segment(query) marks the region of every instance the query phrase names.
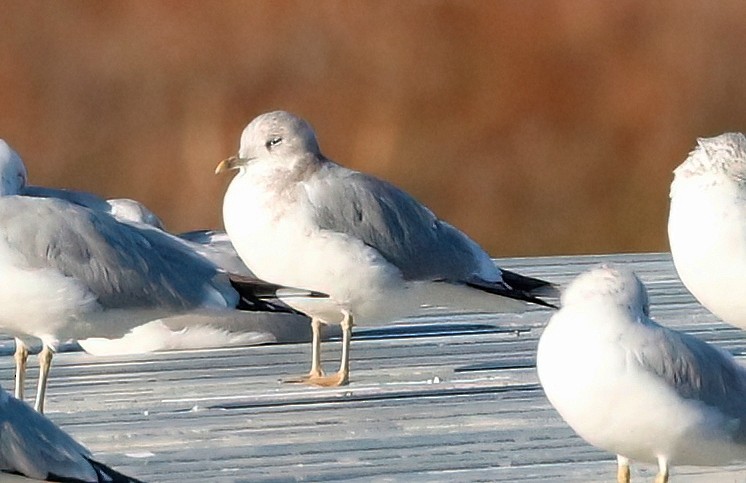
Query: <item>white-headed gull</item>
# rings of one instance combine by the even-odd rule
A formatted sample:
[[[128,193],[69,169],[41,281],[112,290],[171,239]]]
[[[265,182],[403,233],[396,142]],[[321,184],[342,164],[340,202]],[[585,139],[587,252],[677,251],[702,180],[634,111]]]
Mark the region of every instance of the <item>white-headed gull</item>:
[[[259,277],[278,283],[295,284],[329,294],[330,299],[287,302],[312,316],[314,334],[321,323],[342,323],[343,353],[339,371],[334,376],[323,376],[319,362],[320,342],[314,337],[311,371],[304,381],[319,385],[339,385],[348,383],[351,324],[376,324],[413,314],[423,306],[432,305],[479,311],[522,311],[528,303],[549,305],[536,296],[551,289],[547,282],[500,270],[481,247],[462,232],[440,219],[411,196],[390,184],[365,174],[345,168],[326,158],[321,152],[314,132],[307,122],[287,112],[279,111],[260,115],[243,130],[238,155],[221,162],[215,171],[238,170],[225,195],[223,210],[225,228],[240,257]]]
[[[580,275],[568,286],[562,297],[562,308],[552,316],[540,339],[537,357],[538,375],[547,397],[563,418],[580,436],[593,445],[618,455],[618,482],[629,482],[629,460],[658,464],[656,483],[667,482],[670,467],[676,465],[719,465],[746,459],[746,370],[727,353],[692,336],[663,327],[650,319],[647,291],[641,281],[630,271],[612,266],[601,266]]]

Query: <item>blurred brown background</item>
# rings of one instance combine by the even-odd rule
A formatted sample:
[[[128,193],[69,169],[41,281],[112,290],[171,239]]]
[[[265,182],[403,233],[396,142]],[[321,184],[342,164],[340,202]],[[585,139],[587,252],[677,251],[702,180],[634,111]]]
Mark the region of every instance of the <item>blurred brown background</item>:
[[[80,1],[54,2],[0,0],[0,134],[25,157],[32,183],[92,191],[107,197],[133,197],[148,204],[173,231],[220,226],[222,197],[229,178],[212,175],[216,162],[236,152],[240,131],[256,114],[280,108],[295,112],[313,123],[325,154],[342,164],[377,175],[403,187],[498,256],[667,250],[666,225],[671,170],[682,161],[698,137],[746,127],[746,2],[734,1],[415,1]]]

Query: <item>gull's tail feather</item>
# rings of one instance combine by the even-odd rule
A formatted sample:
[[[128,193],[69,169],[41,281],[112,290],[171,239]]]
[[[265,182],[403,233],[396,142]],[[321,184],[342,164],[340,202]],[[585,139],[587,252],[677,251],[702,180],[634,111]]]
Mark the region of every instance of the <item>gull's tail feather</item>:
[[[528,291],[515,288],[505,282],[496,283],[479,280],[474,280],[466,282],[468,286],[490,293],[512,299],[526,302],[550,308],[557,309],[557,306],[540,298]]]
[[[106,482],[113,483],[144,483],[143,481],[123,474],[102,463],[89,459],[89,461],[95,470],[99,477],[99,482],[102,483]]]
[[[511,287],[537,297],[543,297],[558,298],[560,295],[560,289],[554,284],[544,280],[523,275],[507,270],[501,268],[502,277],[504,282]]]
[[[328,298],[328,295],[324,293],[306,289],[285,286],[265,281],[257,278],[244,276],[235,274],[229,274],[230,281],[236,290],[252,290],[255,296],[262,298],[273,298],[278,296],[278,294],[284,297],[289,296],[320,298]]]
[[[283,286],[252,277],[248,277],[235,274],[229,274],[229,278],[232,285],[239,294],[241,298],[237,308],[241,310],[285,312],[290,313],[303,314],[278,300],[278,297],[295,297],[318,298],[327,298],[329,295],[319,292],[305,289]]]
[[[123,474],[117,471],[112,468],[94,460],[89,459],[89,461],[98,474],[100,483],[108,482],[111,483],[144,483],[143,481]]]

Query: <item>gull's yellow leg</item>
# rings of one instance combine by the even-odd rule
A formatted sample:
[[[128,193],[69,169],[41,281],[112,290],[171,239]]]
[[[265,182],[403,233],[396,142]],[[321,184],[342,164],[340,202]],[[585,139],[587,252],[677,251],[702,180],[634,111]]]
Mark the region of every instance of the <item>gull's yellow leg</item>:
[[[28,348],[24,342],[20,339],[16,338],[15,340],[16,348],[14,356],[16,365],[15,382],[15,397],[22,401],[24,397],[25,375],[27,366],[28,352]]]
[[[312,335],[312,358],[311,369],[308,375],[285,380],[282,382],[291,383],[305,383],[312,379],[325,376],[324,375],[321,365],[321,339],[320,332],[321,320],[313,316],[311,321]]]
[[[317,377],[309,378],[308,383],[314,385],[328,387],[335,387],[349,384],[349,374],[350,350],[353,320],[352,315],[346,310],[342,310],[343,318],[341,325],[343,334],[342,347],[342,353],[340,367],[337,373],[329,376]]]
[[[320,329],[321,323],[320,319],[314,317],[311,322],[312,334],[312,363],[308,378],[321,377],[324,375],[321,365],[321,342]]]
[[[658,461],[659,471],[655,479],[655,483],[667,483],[669,478],[669,467],[667,459],[664,457],[659,456]]]
[[[617,483],[630,483],[630,473],[629,460],[625,456],[617,455],[618,470],[617,473]]]
[[[346,310],[342,310],[343,318],[341,325],[343,333],[342,348],[342,353],[340,367],[337,373],[328,376],[310,377],[306,382],[312,385],[327,387],[335,387],[349,384],[349,370],[351,337],[352,333],[353,321],[352,315]]]
[[[39,354],[40,372],[38,383],[35,405],[35,409],[39,412],[43,414],[45,397],[51,363],[53,356],[53,351],[49,346],[44,345],[42,350]]]
[[[353,321],[352,315],[346,310],[342,310],[343,318],[341,325],[343,334],[341,363],[338,372],[332,375],[326,376],[322,373],[320,361],[320,321],[314,326],[316,319],[312,319],[313,340],[312,359],[312,366],[311,371],[308,375],[297,379],[287,380],[284,382],[295,382],[327,387],[333,387],[345,385],[349,384],[349,374],[350,350]]]

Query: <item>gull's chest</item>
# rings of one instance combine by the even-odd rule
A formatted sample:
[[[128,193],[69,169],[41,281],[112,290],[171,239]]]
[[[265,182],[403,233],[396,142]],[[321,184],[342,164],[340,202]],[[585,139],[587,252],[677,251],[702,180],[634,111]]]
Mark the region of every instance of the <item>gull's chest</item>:
[[[722,182],[717,184],[702,186],[694,182],[678,184],[676,194],[671,200],[668,229],[672,248],[681,252],[692,251],[703,253],[710,251],[741,249],[746,236],[746,190],[732,183]]]
[[[259,276],[277,280],[277,276],[302,263],[303,249],[313,230],[307,201],[304,197],[303,189],[297,185],[287,186],[275,186],[260,179],[248,179],[244,176],[233,180],[226,193],[223,216],[226,231],[243,261]]]
[[[739,272],[739,278],[746,263],[746,201],[739,191],[728,186],[719,187],[685,193],[672,199],[668,227],[670,244],[673,257],[681,277],[687,285],[713,277],[701,276],[708,273],[726,274],[732,272]]]
[[[226,193],[224,208],[224,221],[228,232],[232,239],[231,231],[244,237],[257,238],[261,239],[268,237],[275,239],[281,233],[288,230],[296,231],[305,230],[306,221],[307,203],[303,191],[297,184],[287,185],[279,185],[262,179],[252,180],[244,176],[233,180]]]

